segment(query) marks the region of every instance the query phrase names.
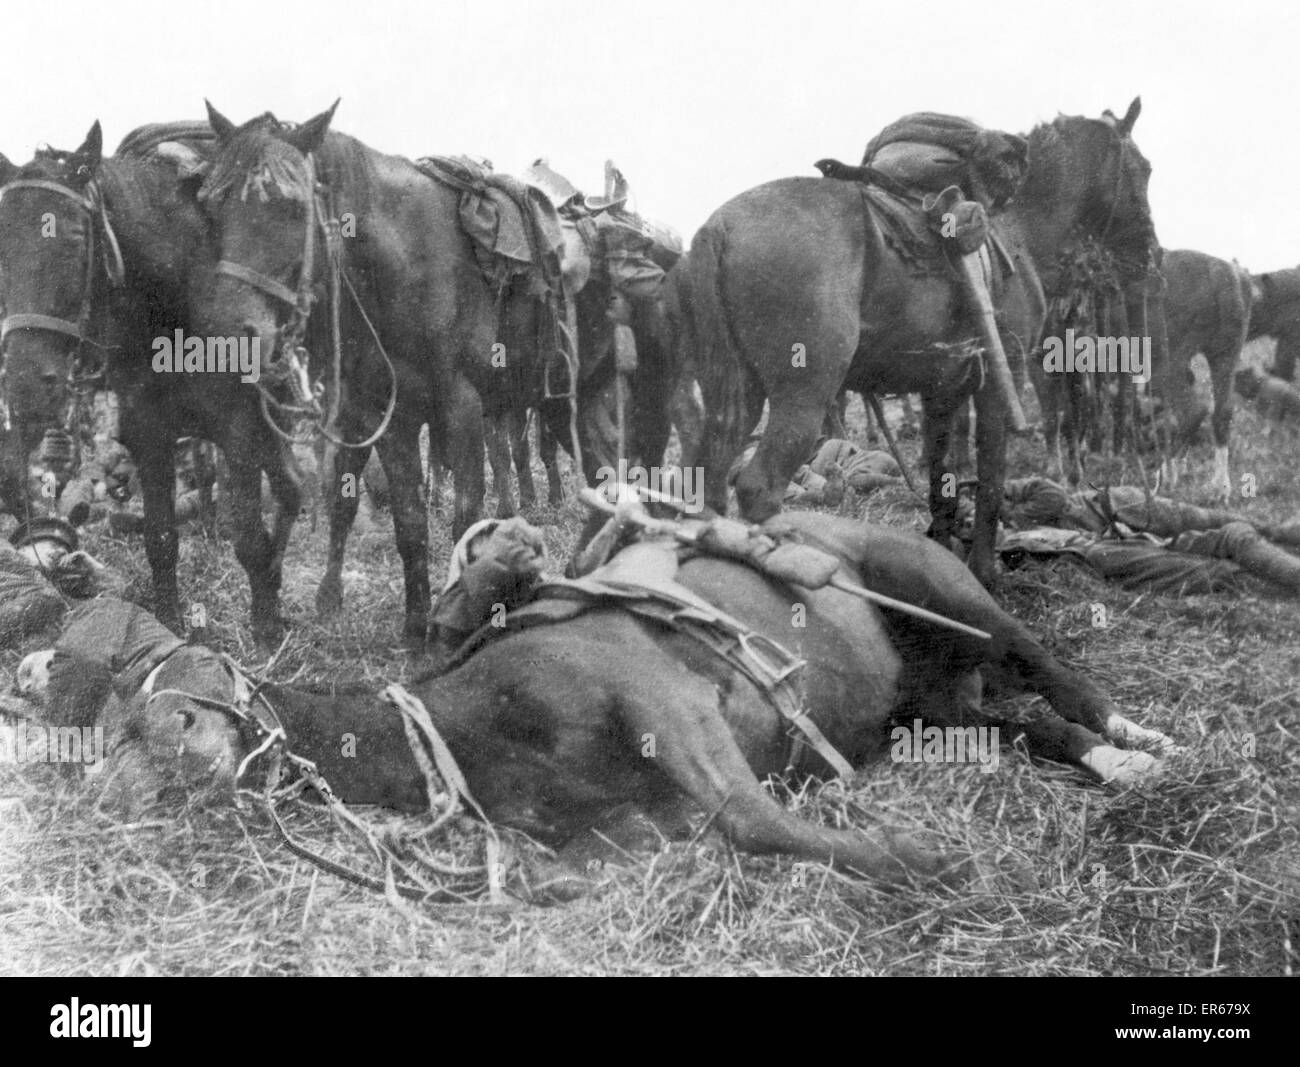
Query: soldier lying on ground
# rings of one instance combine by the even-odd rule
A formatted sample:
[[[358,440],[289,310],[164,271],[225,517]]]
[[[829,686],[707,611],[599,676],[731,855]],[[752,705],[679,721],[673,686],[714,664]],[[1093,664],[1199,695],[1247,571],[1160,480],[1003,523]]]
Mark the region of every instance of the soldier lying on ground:
[[[1300,524],[1273,526],[1254,523],[1231,512],[1201,508],[1156,496],[1149,500],[1140,488],[1125,487],[1069,493],[1054,481],[1039,477],[1009,481],[1002,521],[1015,532],[1004,533],[999,550],[1010,566],[1028,556],[1066,555],[1083,561],[1106,579],[1170,595],[1191,595],[1243,588],[1242,576],[1248,574],[1293,594],[1300,594],[1300,560],[1276,545],[1300,546]]]
[[[818,506],[837,506],[843,499],[846,489],[851,489],[864,496],[881,487],[903,484],[899,465],[887,452],[865,449],[849,441],[837,438],[828,438],[819,442],[812,458],[795,472],[783,498],[783,505]],[[760,436],[756,435],[733,465],[728,477],[730,483],[750,460],[757,446]]]

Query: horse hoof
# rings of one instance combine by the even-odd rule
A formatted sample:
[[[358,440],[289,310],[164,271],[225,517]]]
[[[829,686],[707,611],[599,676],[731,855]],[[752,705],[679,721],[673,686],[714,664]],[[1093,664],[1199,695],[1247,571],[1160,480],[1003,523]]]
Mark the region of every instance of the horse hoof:
[[[318,590],[316,598],[316,608],[319,615],[326,616],[337,614],[342,610],[343,602],[341,583],[332,583],[328,584],[322,583]]]
[[[1158,776],[1163,768],[1162,760],[1146,752],[1118,749],[1103,744],[1092,749],[1082,759],[1082,764],[1099,777],[1104,784],[1126,787],[1142,784]]]

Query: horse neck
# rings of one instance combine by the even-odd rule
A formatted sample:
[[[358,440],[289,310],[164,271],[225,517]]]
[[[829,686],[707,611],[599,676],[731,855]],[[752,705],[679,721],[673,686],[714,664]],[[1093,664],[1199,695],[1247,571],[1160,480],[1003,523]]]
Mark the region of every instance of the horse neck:
[[[1006,214],[1022,235],[1047,293],[1054,295],[1059,278],[1061,258],[1067,246],[1076,233],[1084,213],[1083,195],[1063,196],[1064,174],[1059,162],[1053,161],[1051,174],[1031,172],[1020,194],[1007,208]]]

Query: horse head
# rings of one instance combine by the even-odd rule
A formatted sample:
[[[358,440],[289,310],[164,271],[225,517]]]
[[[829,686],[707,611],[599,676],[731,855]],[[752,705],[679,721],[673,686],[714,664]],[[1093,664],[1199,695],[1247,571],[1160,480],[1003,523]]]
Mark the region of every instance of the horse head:
[[[1122,118],[1107,110],[1101,118],[1062,116],[1034,130],[1030,138],[1030,176],[1018,199],[1023,203],[1037,202],[1037,211],[1054,218],[1052,228],[1068,241],[1070,234],[1079,234],[1097,241],[1106,249],[1114,263],[1123,293],[1129,331],[1139,335],[1148,334],[1147,302],[1149,281],[1159,281],[1161,253],[1148,198],[1151,166],[1132,138],[1133,127],[1141,111],[1141,98],[1135,98]],[[1154,303],[1159,303],[1159,285],[1153,285]],[[1155,345],[1163,352],[1163,335]]]
[[[299,127],[280,122],[267,112],[238,127],[208,103],[209,122],[217,137],[218,149],[198,196],[214,229],[220,258],[214,279],[197,311],[205,329],[214,334],[256,338],[262,351],[274,357],[283,342],[295,345],[300,340],[312,302],[314,286],[326,258],[318,230],[314,155],[324,142],[337,103]]]
[[[28,165],[19,168],[0,156],[0,305],[5,311],[0,323],[0,350],[4,358],[5,394],[21,440],[29,449],[45,428],[63,426],[74,380],[85,348],[96,344],[88,334],[94,292],[104,277],[115,283],[121,281],[122,263],[95,180],[102,161],[102,132],[96,120],[82,145],[73,152],[42,148]],[[103,271],[97,246],[102,246]]]

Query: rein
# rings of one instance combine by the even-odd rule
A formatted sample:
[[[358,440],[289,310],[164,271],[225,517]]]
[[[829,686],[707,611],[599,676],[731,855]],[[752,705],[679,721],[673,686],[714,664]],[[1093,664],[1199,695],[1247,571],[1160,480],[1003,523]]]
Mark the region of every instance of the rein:
[[[222,713],[251,730],[260,739],[243,758],[234,776],[236,788],[258,756],[271,757],[261,798],[274,828],[289,852],[334,875],[365,889],[427,903],[472,903],[473,886],[463,890],[430,883],[397,854],[392,843],[376,833],[346,807],[313,762],[292,752],[283,722],[262,690],[267,680],[251,680],[233,658],[223,652],[221,660],[232,680],[232,696],[228,701],[172,687],[153,688],[170,655],[153,667],[141,688],[147,704],[169,694]],[[433,823],[414,836],[426,839],[445,826],[458,811],[462,801],[477,814],[486,829],[485,863],[468,867],[449,866],[423,854],[414,858],[434,875],[458,879],[486,877],[490,904],[505,905],[503,847],[495,828],[470,791],[468,783],[422,702],[396,683],[385,688],[380,696],[400,713],[411,752],[424,777]],[[279,807],[308,789],[318,795],[337,824],[359,835],[369,851],[385,863],[385,877],[377,878],[326,856],[294,836],[282,819]],[[292,784],[278,789],[287,765],[297,776]],[[395,868],[402,873],[400,881],[394,874]]]

